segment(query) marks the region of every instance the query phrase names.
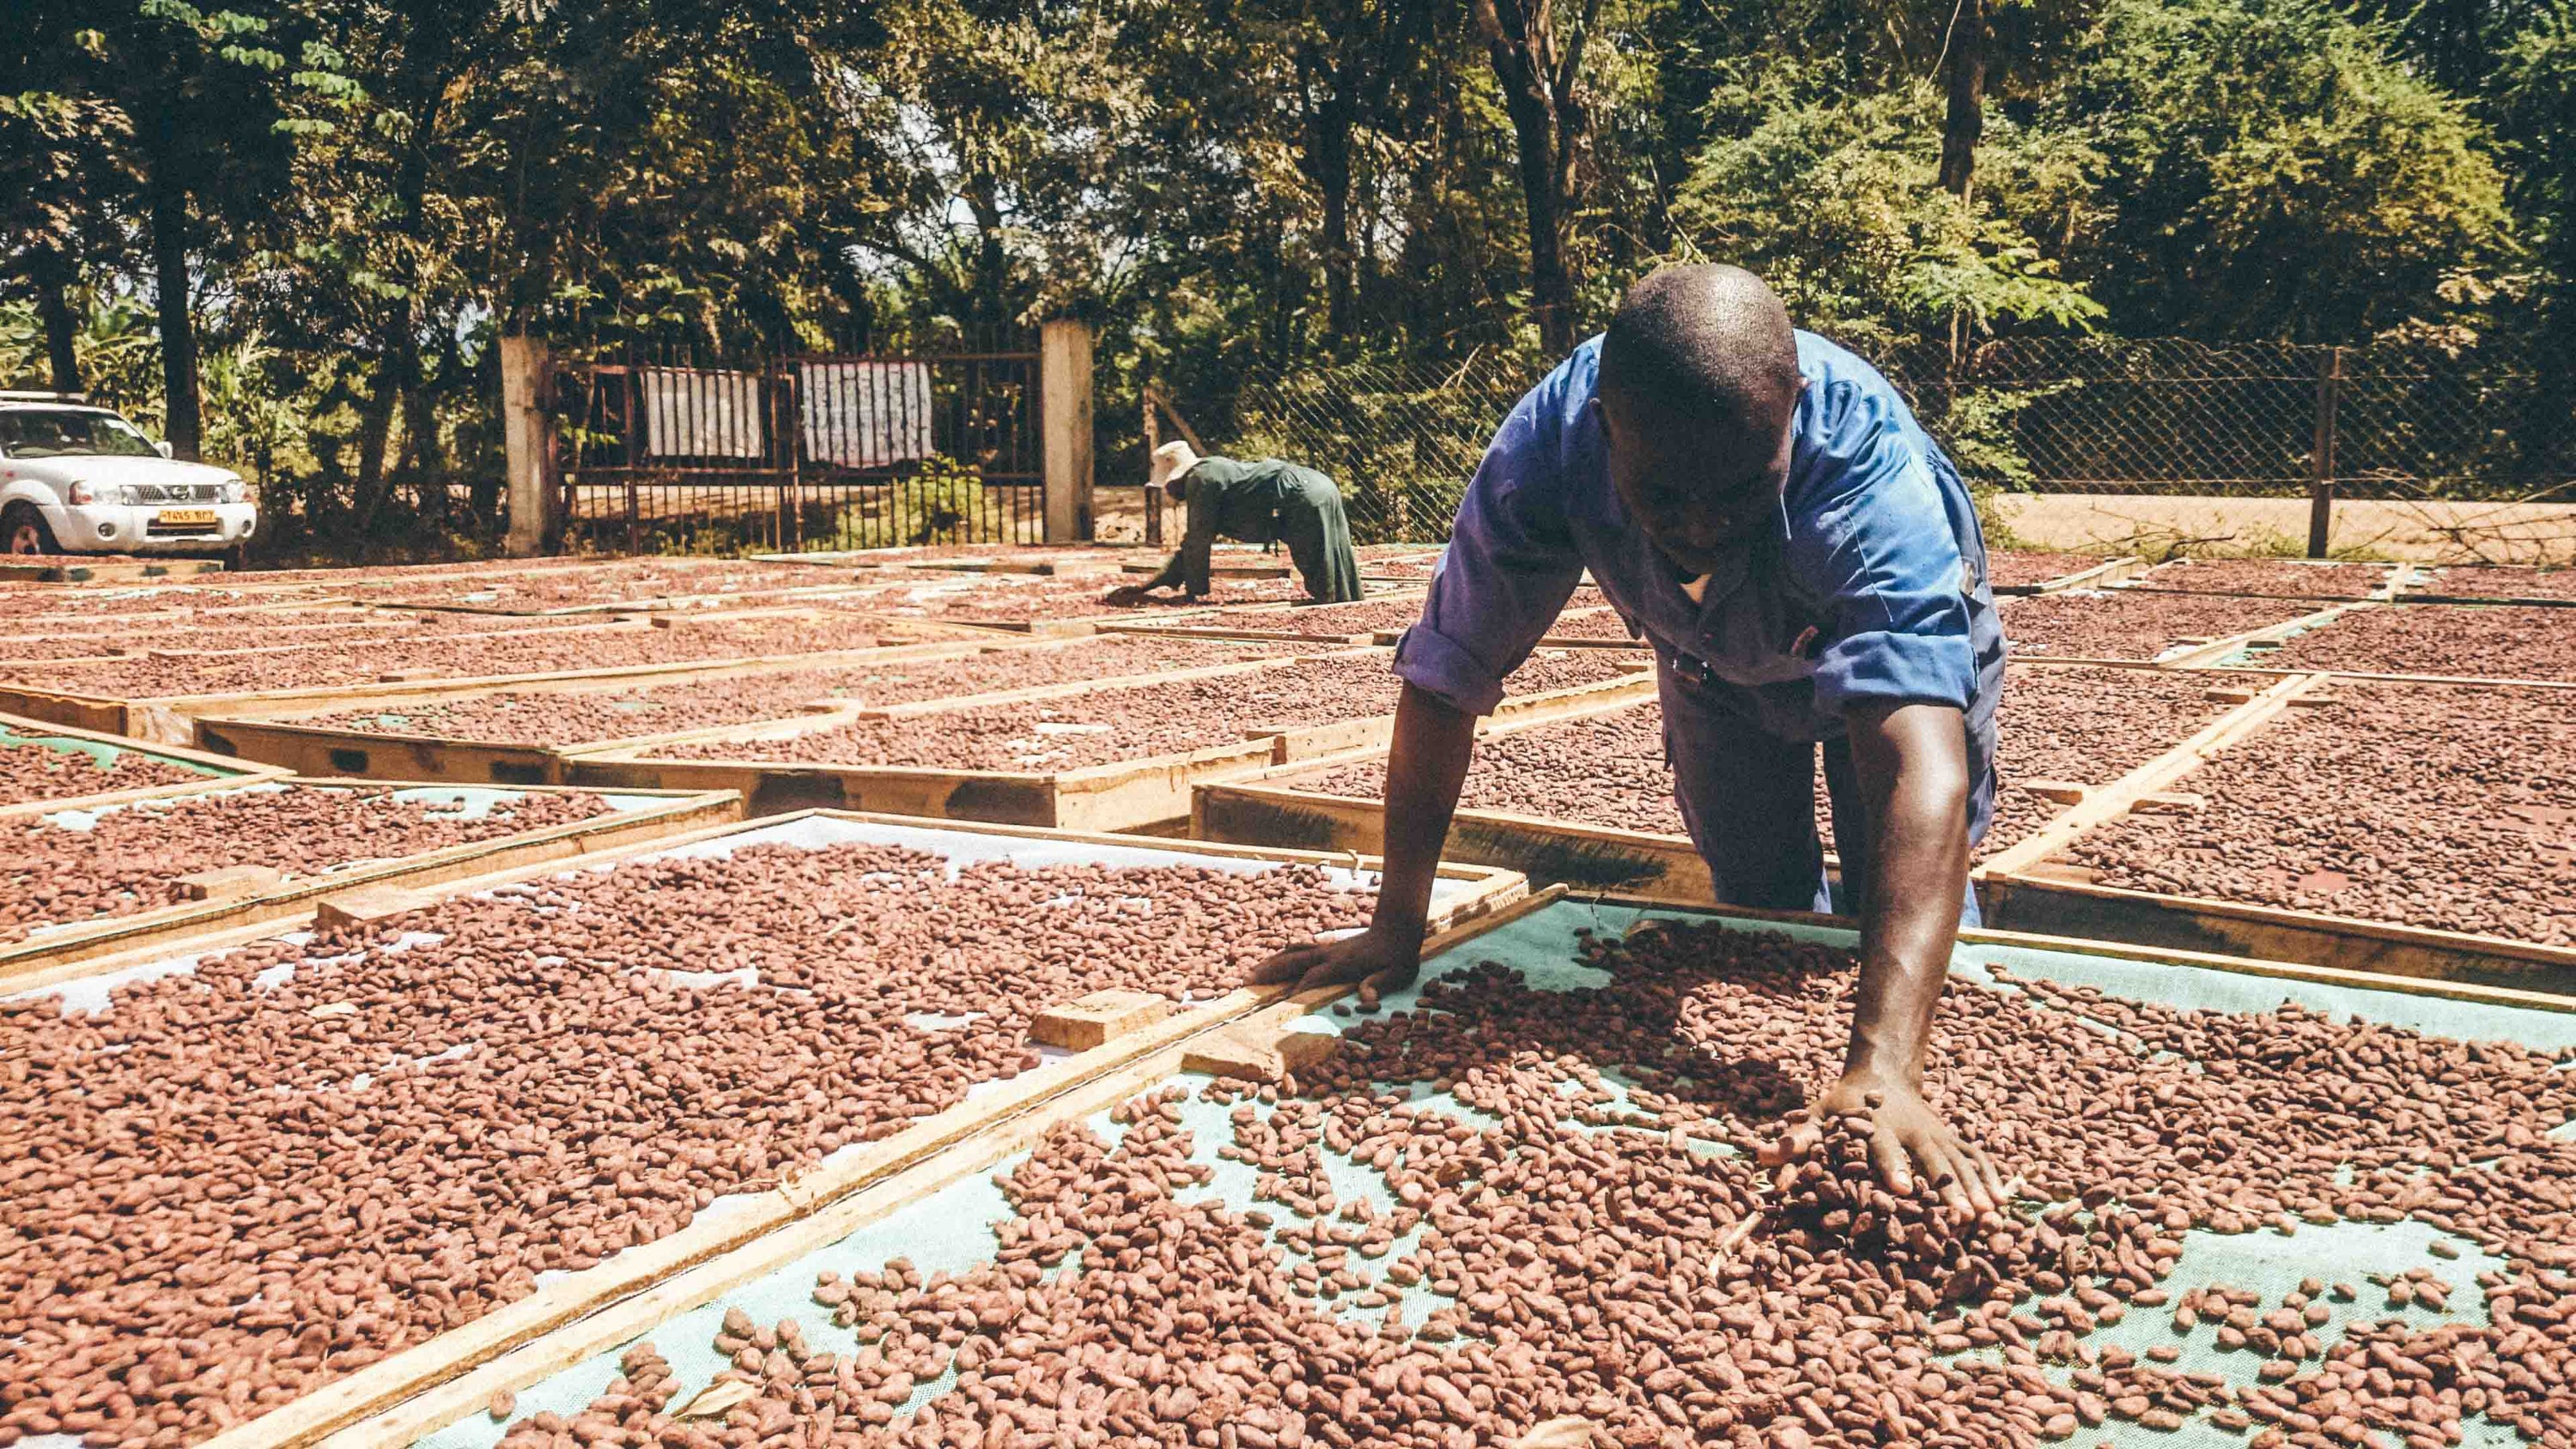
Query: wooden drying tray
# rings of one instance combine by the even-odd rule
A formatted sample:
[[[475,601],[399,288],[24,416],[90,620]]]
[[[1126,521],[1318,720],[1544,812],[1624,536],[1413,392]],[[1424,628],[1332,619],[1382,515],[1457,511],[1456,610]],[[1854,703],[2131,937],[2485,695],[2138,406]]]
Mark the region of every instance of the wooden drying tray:
[[[565,755],[694,739],[711,727],[548,745],[308,724],[303,720],[371,707],[398,713],[402,707],[498,694],[560,694],[619,693],[639,687],[630,672],[589,671],[584,673],[486,678],[458,688],[416,689],[405,695],[293,700],[287,707],[199,717],[194,723],[197,740],[207,749],[284,766],[309,775],[364,775],[399,770],[404,778],[458,783],[563,784]],[[692,665],[639,682],[650,688],[725,678],[969,657],[997,651],[1078,647],[1082,639],[1029,640],[1020,636],[987,636],[809,655],[771,656]],[[818,699],[808,708],[818,711],[846,709],[849,702]]]
[[[2327,669],[2290,669],[2241,664],[2214,667],[2232,674],[2249,674],[2276,677],[2294,677],[2311,674],[2329,675],[2335,679],[2431,686],[2462,687],[2500,687],[2541,690],[2576,690],[2576,680],[2541,679],[2495,676],[2453,676]]]
[[[1363,631],[1325,632],[1263,632],[1259,623],[1239,628],[1233,621],[1246,618],[1265,619],[1272,615],[1313,607],[1331,607],[1290,600],[1255,600],[1242,602],[1152,606],[1148,617],[1139,618],[1140,608],[1105,608],[1103,613],[1059,620],[976,621],[984,627],[1045,633],[1146,632],[1186,637],[1262,639],[1290,642],[1329,643],[1363,643]],[[1369,581],[1364,581],[1363,599],[1355,602],[1403,598],[1411,591],[1396,585],[1367,592]],[[1166,625],[1153,620],[1179,620],[1187,623]]]
[[[1532,648],[1559,649],[1612,649],[1649,652],[1654,646],[1652,642],[1642,637],[1601,638],[1586,636],[1548,634],[1541,638]],[[1609,605],[1596,605],[1564,611],[1559,620],[1570,617],[1590,617],[1603,614],[1617,615],[1616,607]],[[1399,641],[1404,631],[1399,629],[1380,629],[1372,632],[1370,641],[1383,645],[1392,645]]]
[[[2227,672],[2247,672],[2249,666],[2224,663],[2238,654],[2275,645],[2300,632],[2324,626],[2348,611],[2382,606],[2378,601],[2349,601],[2293,619],[2203,642],[2162,658],[2147,660],[2014,653],[2011,658],[2035,663],[2068,664],[2123,668],[2152,668],[2166,670],[2221,669]]]
[[[868,1179],[717,1254],[667,1254],[671,1270],[642,1292],[586,1310],[524,1311],[544,1294],[496,1312],[485,1323],[513,1314],[537,1331],[517,1335],[460,1328],[207,1442],[205,1449],[298,1449],[328,1436],[335,1449],[405,1449],[481,1413],[497,1392],[522,1392],[571,1367],[653,1335],[677,1315],[704,1307],[1029,1149],[1062,1124],[1093,1117],[1183,1074],[1190,1046],[1207,1033],[1180,1038],[1168,1024],[1150,1039],[1137,1036],[1121,1059],[1043,1099],[1017,1104]],[[2532,1010],[2567,1012],[2576,1002],[2527,992],[2396,979],[2277,961],[1987,929],[1962,930],[1962,944],[2053,952]],[[1564,899],[1553,887],[1484,914],[1424,943],[1425,962]],[[1226,1028],[1240,1034],[1278,1033],[1342,995],[1339,987],[1250,1006]],[[1736,930],[1788,926],[1851,931],[1852,921],[1829,916],[1728,907],[1691,914]],[[1612,894],[1602,903],[1675,915],[1667,901]]]
[[[0,820],[72,809],[94,809],[198,792],[214,787],[235,786],[278,778],[289,772],[277,767],[247,762],[183,746],[144,743],[123,736],[0,714],[0,729],[15,737],[41,742],[50,738],[63,738],[175,763],[202,772],[201,778],[70,797],[24,801],[0,806]]]
[[[1276,764],[1384,744],[1392,736],[1392,714],[1300,727],[1243,726],[1242,738],[1182,752],[1055,771],[1007,771],[826,763],[762,758],[761,745],[869,719],[915,718],[934,728],[938,713],[1034,698],[1138,687],[1130,681],[1101,681],[879,709],[856,708],[799,719],[692,732],[648,746],[565,753],[565,779],[576,783],[740,790],[755,814],[830,804],[934,817],[1068,828],[1128,830],[1179,820],[1190,813],[1192,788],[1202,781],[1249,774]],[[1654,688],[1651,674],[1505,699],[1496,718],[1548,718],[1614,699],[1641,697]],[[740,756],[717,759],[671,759],[655,753],[676,743],[740,746]],[[1291,666],[1297,660],[1244,661],[1184,672],[1198,678]]]
[[[1706,863],[1687,836],[1633,831],[1518,813],[1462,807],[1454,812],[1442,858],[1514,869],[1541,883],[1561,883],[1579,890],[1619,889],[1660,901],[1697,905],[1714,904],[1716,894]],[[1305,786],[1343,766],[1381,761],[1386,749],[1381,743],[1232,779],[1200,783],[1193,789],[1190,834],[1195,838],[1288,848],[1377,852],[1383,849],[1384,800],[1323,793]],[[1546,725],[1648,706],[1651,695],[1569,710],[1546,718],[1479,724],[1480,740]]]
[[[739,821],[743,814],[741,797],[727,791],[624,791],[658,798],[652,805],[312,876],[298,877],[132,915],[101,917],[0,946],[0,991],[16,991],[82,975],[92,968],[81,963],[240,926],[308,916],[318,900],[360,888],[409,888],[644,843],[713,823]],[[184,793],[218,794],[248,785],[350,791],[456,787],[407,781],[326,780],[274,775],[196,787]],[[77,806],[85,810],[132,802],[100,798]],[[514,793],[570,793],[537,786]]]
[[[1095,544],[1087,546],[995,544],[989,552],[924,558],[914,549],[899,546],[885,549],[750,554],[749,561],[845,570],[912,569],[955,572],[1077,576],[1118,572],[1122,560],[1148,552],[1143,545]],[[1069,569],[1060,566],[1069,561],[1076,566]]]
[[[2260,599],[2300,602],[2389,602],[2399,597],[2412,575],[2412,564],[2370,564],[2360,561],[2285,559],[2250,560],[2302,567],[2333,567],[2378,566],[2384,570],[2381,582],[2363,595],[2289,593],[2260,590],[2173,587],[2156,582],[2151,568],[2112,586],[2122,591],[2146,594],[2175,594],[2189,596]]]
[[[935,649],[991,635],[908,619],[889,619],[887,624],[947,637],[871,649],[691,660],[504,675],[475,675],[272,690],[125,699],[46,689],[25,683],[0,682],[0,709],[47,721],[167,743],[194,743],[198,718],[256,718],[375,705],[388,708],[458,692],[513,687],[540,681],[583,679],[634,680],[706,670],[712,667],[782,661],[812,661],[820,668],[831,664],[906,657],[905,651]]]
[[[844,598],[871,592],[863,583],[837,583],[763,588],[729,592],[685,592],[545,607],[513,607],[497,604],[392,600],[372,601],[382,609],[489,616],[497,620],[560,617],[594,614],[646,614],[699,609],[790,609],[803,602]]]
[[[377,630],[370,637],[386,637],[395,631],[385,614],[365,607],[331,603],[296,611],[335,616],[315,621],[267,625],[269,633],[289,639],[289,643],[256,645],[232,650],[173,649],[156,641],[160,629],[262,628],[266,621],[254,618],[228,623],[204,623],[182,610],[157,610],[134,615],[94,616],[128,626],[115,631],[83,631],[79,637],[95,640],[97,652],[66,656],[27,656],[13,652],[23,640],[65,638],[19,621],[0,618],[0,667],[34,671],[55,666],[109,662],[153,655],[271,652],[281,649],[325,645],[350,637],[348,631]],[[244,614],[280,612],[275,604],[242,609]]]
[[[1337,607],[1284,601],[1264,602],[1212,607],[1203,615],[1180,610],[1177,615],[1192,622],[1167,624],[1129,619],[1099,623],[1098,632],[1140,634],[1164,637],[1269,642],[1361,645],[1390,642],[1373,636],[1385,631],[1358,629],[1335,630],[1316,625],[1301,626],[1296,616],[1317,609]],[[1347,602],[1382,602],[1426,596],[1421,592],[1397,589]]]
[[[1284,986],[1244,988],[1078,1054],[1052,1069],[1005,1080],[964,1102],[740,1201],[732,1210],[556,1279],[536,1292],[347,1375],[206,1441],[200,1449],[288,1449],[308,1445],[397,1406],[433,1407],[496,1357],[542,1343],[570,1325],[596,1326],[603,1312],[653,1311],[675,1287],[687,1292],[704,1282],[704,1266],[745,1261],[727,1256],[830,1241],[847,1234],[850,1214],[882,1202],[881,1183],[908,1199],[989,1164],[989,1157],[949,1150],[998,1131],[1026,1144],[1058,1124],[1132,1093],[1131,1083],[1176,1070],[1183,1049],[1211,1032],[1253,1021],[1284,1021],[1331,1000],[1339,990],[1292,995]],[[1433,914],[1425,958],[1555,898],[1530,895],[1526,882],[1512,872],[1444,864],[1438,874],[1464,888]],[[1211,856],[1375,871],[1379,863],[1354,857],[985,825],[970,833],[1191,857]],[[433,894],[447,899],[572,870],[604,869],[642,856],[775,824],[723,824],[654,842],[449,882]],[[192,941],[190,950],[215,950],[279,933],[274,923]],[[920,828],[959,828],[887,816],[811,811],[797,815]],[[93,963],[91,973],[164,959],[167,951]]]
[[[2416,577],[2435,569],[2476,573],[2486,565],[2470,564],[2435,565],[2409,565],[2395,596],[2403,602],[2472,605],[2500,605],[2516,607],[2576,608],[2576,597],[2460,595],[2417,590]],[[2576,577],[2576,567],[2557,570]],[[2526,569],[2532,565],[2515,565]]]
[[[2253,950],[2282,959],[2364,973],[2530,985],[2545,982],[2547,990],[2576,992],[2576,950],[2484,936],[2194,897],[2183,897],[2102,886],[2061,871],[2051,861],[2079,838],[2130,813],[2140,801],[2175,784],[2199,764],[2273,722],[2290,709],[2326,702],[2318,694],[2344,675],[2315,672],[2286,675],[2174,749],[2085,798],[2019,844],[1991,858],[1973,872],[1988,920],[1998,925],[2064,931],[2164,948]]]
[[[434,635],[406,635],[401,627],[423,624],[418,611],[407,607],[362,605],[349,610],[349,618],[320,625],[283,625],[268,631],[280,641],[223,648],[170,647],[152,642],[150,634],[139,631],[139,641],[109,653],[64,657],[0,658],[0,666],[39,675],[48,669],[149,658],[183,661],[203,658],[242,659],[338,646],[354,650],[371,643],[423,638],[466,640],[513,636],[533,620],[522,618],[514,629],[508,619],[492,618],[488,627]],[[634,632],[652,625],[642,616],[620,616],[561,623],[555,632],[596,631]],[[363,626],[371,622],[379,626],[379,633],[364,636],[296,637],[305,630],[317,634]],[[258,621],[245,621],[235,627],[258,628]],[[6,644],[0,644],[0,655],[6,655]]]

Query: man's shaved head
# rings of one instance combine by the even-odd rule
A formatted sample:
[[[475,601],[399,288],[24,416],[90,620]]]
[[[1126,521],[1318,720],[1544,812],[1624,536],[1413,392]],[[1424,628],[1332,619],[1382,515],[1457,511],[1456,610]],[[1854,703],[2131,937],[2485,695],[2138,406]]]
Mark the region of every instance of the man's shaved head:
[[[1607,331],[1600,358],[1600,391],[1645,417],[1663,414],[1737,425],[1775,422],[1799,388],[1795,337],[1784,305],[1759,277],[1739,267],[1707,264],[1662,268],[1630,287]]]
[[[1610,480],[1645,533],[1685,572],[1707,572],[1721,548],[1776,527],[1778,503],[1791,466],[1791,426],[1802,387],[1795,335],[1782,303],[1756,275],[1730,265],[1693,265],[1660,270],[1631,286],[1608,329],[1600,352],[1597,400],[1609,449]]]

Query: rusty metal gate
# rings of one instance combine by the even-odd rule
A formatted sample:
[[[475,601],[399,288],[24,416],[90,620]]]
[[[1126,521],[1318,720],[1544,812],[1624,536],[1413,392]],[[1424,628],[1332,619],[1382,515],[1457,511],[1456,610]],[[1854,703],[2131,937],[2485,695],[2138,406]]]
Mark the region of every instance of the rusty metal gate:
[[[811,551],[941,543],[1039,542],[1044,524],[1039,352],[1028,350],[894,354],[817,354],[721,367],[637,360],[558,363],[548,392],[562,442],[557,466],[566,544],[626,552]]]

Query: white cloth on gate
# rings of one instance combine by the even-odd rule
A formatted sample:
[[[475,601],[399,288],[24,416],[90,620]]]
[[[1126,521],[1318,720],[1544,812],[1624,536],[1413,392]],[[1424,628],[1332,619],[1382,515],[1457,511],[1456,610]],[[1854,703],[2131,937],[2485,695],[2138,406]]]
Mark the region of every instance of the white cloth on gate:
[[[801,424],[806,457],[814,462],[854,468],[872,468],[931,456],[934,452],[930,369],[926,363],[893,361],[820,361],[800,363]]]
[[[758,458],[766,456],[760,374],[751,372],[646,367],[639,373],[645,414],[645,454],[659,458]]]

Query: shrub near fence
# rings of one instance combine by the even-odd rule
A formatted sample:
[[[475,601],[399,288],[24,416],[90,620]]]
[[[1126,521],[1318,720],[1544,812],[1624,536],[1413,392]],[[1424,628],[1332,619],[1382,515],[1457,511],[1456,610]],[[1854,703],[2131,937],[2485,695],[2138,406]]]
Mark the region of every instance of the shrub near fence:
[[[2178,339],[2032,338],[1992,340],[1955,359],[1940,347],[1902,350],[1881,363],[1973,485],[2007,491],[2232,497],[2308,496],[2323,483],[2339,498],[2576,502],[2576,381],[2513,345],[2384,342],[2358,347],[2202,343]],[[1330,471],[1345,488],[1355,534],[1365,540],[1439,540],[1490,436],[1537,374],[1509,361],[1472,360],[1465,364],[1366,364],[1301,369],[1248,384],[1238,405],[1236,450],[1292,458]]]

